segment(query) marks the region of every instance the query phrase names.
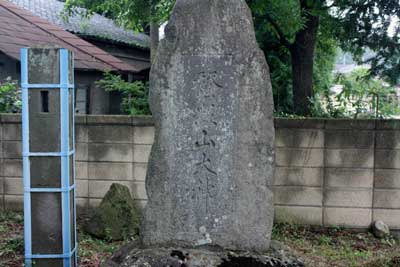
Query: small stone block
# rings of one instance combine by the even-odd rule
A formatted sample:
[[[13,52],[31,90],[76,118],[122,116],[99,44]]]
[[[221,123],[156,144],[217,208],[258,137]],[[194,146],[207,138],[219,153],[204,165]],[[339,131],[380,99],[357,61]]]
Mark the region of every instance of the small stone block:
[[[369,190],[357,190],[341,189],[336,189],[330,188],[325,191],[324,206],[335,207],[343,207],[372,208],[372,201],[373,197],[372,188]]]
[[[288,206],[275,206],[275,222],[284,223],[296,224],[303,225],[313,225],[315,226],[322,225],[322,208],[314,207],[302,207],[298,206],[294,207]]]
[[[300,187],[290,187],[286,186],[280,187],[274,187],[274,199],[275,204],[284,205],[292,205],[313,206],[322,206],[322,188]]]
[[[366,209],[344,208],[324,208],[324,226],[340,226],[354,228],[365,228],[370,226],[372,217],[372,209]]]

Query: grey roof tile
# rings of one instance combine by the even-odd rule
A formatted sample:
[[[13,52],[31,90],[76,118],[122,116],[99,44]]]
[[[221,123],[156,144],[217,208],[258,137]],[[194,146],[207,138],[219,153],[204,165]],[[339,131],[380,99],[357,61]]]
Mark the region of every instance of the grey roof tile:
[[[74,52],[75,66],[77,69],[88,70],[97,70],[101,71],[108,70],[123,71],[135,73],[140,71],[138,64],[133,65],[125,63],[90,43],[85,41],[72,33],[68,32],[46,20],[35,16],[28,11],[8,1],[0,0],[0,51],[5,54],[17,60],[20,60],[20,49],[24,47],[31,47],[41,45],[48,45],[66,48]]]
[[[61,14],[64,9],[64,3],[56,0],[7,0],[54,24],[58,25],[64,29],[77,34],[101,38],[145,48],[149,48],[150,40],[148,35],[141,33],[135,33],[134,31],[126,30],[116,25],[114,21],[98,14],[95,14],[88,19],[78,14],[71,16],[67,21],[63,19]],[[78,9],[82,11],[84,9]]]

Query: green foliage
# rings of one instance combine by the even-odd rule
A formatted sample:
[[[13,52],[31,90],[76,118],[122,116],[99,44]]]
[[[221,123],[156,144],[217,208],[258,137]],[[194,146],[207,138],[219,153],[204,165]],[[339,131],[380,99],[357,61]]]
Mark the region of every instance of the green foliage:
[[[86,233],[80,229],[78,229],[79,233],[79,244],[78,249],[79,249],[78,253],[79,259],[79,266],[86,267],[95,267],[102,266],[106,260],[111,255],[120,248],[120,246],[124,245],[127,241],[122,242],[118,242],[114,241],[113,242],[96,238]]]
[[[151,114],[149,106],[148,99],[149,86],[148,82],[139,81],[131,82],[126,82],[120,75],[116,75],[109,72],[105,72],[102,80],[96,82],[96,84],[100,86],[109,92],[114,92],[112,91],[120,92],[122,96],[121,111],[124,113],[131,115],[149,115]]]
[[[22,266],[21,264],[23,257],[22,255],[24,250],[23,233],[23,217],[19,214],[8,211],[2,211],[0,214],[0,266]]]
[[[381,239],[377,239],[370,233],[360,233],[336,227],[334,228],[315,228],[308,226],[301,226],[293,224],[288,224],[276,223],[273,228],[272,239],[283,243],[293,251],[301,254],[306,266],[336,266],[359,267],[381,267],[386,266],[391,267],[398,266],[398,250],[400,249],[399,242],[392,237],[388,237],[387,240]]]
[[[246,0],[252,9],[256,30],[257,38],[267,57],[271,70],[271,75],[274,92],[275,107],[276,113],[291,113],[293,109],[292,88],[290,50],[294,43],[296,34],[302,30],[307,30],[306,23],[308,15],[318,16],[320,22],[318,34],[316,51],[314,57],[314,70],[313,77],[315,98],[310,100],[313,116],[330,116],[319,108],[318,99],[328,94],[333,81],[332,73],[337,46],[339,46],[355,55],[359,62],[372,64],[371,76],[379,76],[392,84],[399,82],[400,72],[400,50],[399,42],[400,30],[399,26],[395,27],[393,36],[387,34],[391,21],[396,15],[400,9],[400,2],[396,0],[375,0],[359,1],[343,0],[305,1],[291,0],[287,1],[273,0]],[[374,51],[376,56],[371,58],[367,62],[363,62],[361,57],[366,49]]]
[[[16,113],[21,111],[22,103],[20,96],[20,91],[18,88],[17,82],[11,79],[13,78],[9,77],[4,81],[2,83],[0,80],[0,112],[3,113]]]
[[[400,75],[400,27],[395,27],[393,36],[387,34],[392,20],[398,13],[400,9],[400,0],[368,0],[364,1],[342,0],[325,0],[321,1],[311,0],[246,0],[252,10],[258,43],[265,53],[270,67],[274,93],[275,109],[276,113],[293,113],[293,95],[291,54],[290,47],[296,40],[296,34],[303,30],[307,31],[306,25],[307,19],[311,16],[318,16],[320,22],[318,34],[316,51],[314,55],[314,70],[313,74],[315,99],[311,99],[313,114],[328,115],[333,114],[322,114],[317,102],[319,98],[329,95],[329,89],[333,81],[332,72],[336,48],[339,46],[355,55],[358,62],[362,62],[361,56],[367,48],[375,52],[375,56],[367,61],[373,66],[369,74],[374,76],[378,75],[391,84],[398,82]],[[87,7],[89,16],[92,12],[100,13],[115,20],[121,25],[129,29],[140,30],[147,30],[150,22],[157,22],[159,26],[168,19],[175,0],[66,0],[66,15],[76,12],[82,12],[74,7]],[[336,117],[338,110],[330,109]],[[379,110],[385,110],[384,106]]]
[[[291,52],[288,46],[294,43],[297,32],[305,27],[306,17],[307,11],[301,9],[300,2],[296,0],[284,1],[272,0],[268,1],[258,0],[248,0],[247,2],[252,9],[255,25],[257,39],[266,56],[270,68],[272,85],[274,94],[275,112],[280,115],[284,114],[287,115],[293,113],[293,96],[292,73]],[[327,19],[322,21],[318,34],[316,53],[314,60],[314,87],[316,92],[322,92],[331,86],[333,79],[332,74],[336,53],[337,43],[333,37],[330,30],[332,21]],[[318,13],[323,14],[321,5],[315,5],[314,11]]]
[[[252,10],[257,40],[261,48],[264,52],[269,65],[274,98],[275,108],[276,113],[292,113],[293,107],[293,97],[292,78],[291,58],[290,53],[287,48],[281,45],[279,33],[276,29],[269,21],[274,20],[277,25],[282,28],[282,32],[289,41],[294,41],[295,33],[302,28],[303,22],[300,12],[298,1],[294,0],[286,1],[273,0],[269,1],[257,0],[246,1]],[[288,16],[292,19],[287,20]]]
[[[371,72],[371,76],[379,76],[385,79],[392,84],[397,83],[400,76],[400,70],[399,66],[400,60],[400,24],[393,24],[393,34],[388,34],[392,23],[398,16],[400,8],[400,1],[396,0],[366,0],[362,1],[342,0],[335,0],[333,4],[334,8],[331,9],[332,16],[336,18],[338,27],[337,26],[336,35],[344,49],[353,53],[359,63],[370,63],[372,67]],[[363,62],[362,56],[367,49],[375,52],[375,56]]]
[[[336,96],[337,105],[334,107],[346,116],[356,118],[363,117],[388,118],[394,115],[400,114],[396,93],[395,89],[385,84],[380,80],[370,78],[368,69],[358,69],[347,75],[338,75],[335,82],[343,87],[343,91]]]
[[[142,31],[146,29],[151,21],[156,21],[159,25],[168,20],[170,13],[176,0],[98,0],[67,0],[65,8],[64,16],[67,20],[70,14],[79,14],[83,16],[89,16],[94,13],[102,14],[116,21],[120,25],[128,29],[131,29],[137,31]],[[76,8],[77,7],[81,7],[86,8],[86,11]]]
[[[395,88],[392,87],[378,79],[374,79],[370,77],[369,70],[365,69],[358,69],[347,75],[340,74],[335,77],[334,83],[341,87],[341,91],[335,96],[331,90],[324,90],[315,95],[311,100],[312,106],[312,114],[314,117],[353,118],[389,118],[400,114],[400,110]]]
[[[278,42],[281,33],[277,31],[277,29],[281,30],[283,34],[290,42],[294,42],[296,33],[304,27],[305,20],[302,14],[300,5],[298,0],[289,0],[285,1],[277,0],[246,0],[252,11],[254,17],[256,30],[259,40],[263,43],[267,40]],[[279,27],[274,27],[271,22],[275,23]],[[271,37],[275,37],[275,40],[271,40]]]

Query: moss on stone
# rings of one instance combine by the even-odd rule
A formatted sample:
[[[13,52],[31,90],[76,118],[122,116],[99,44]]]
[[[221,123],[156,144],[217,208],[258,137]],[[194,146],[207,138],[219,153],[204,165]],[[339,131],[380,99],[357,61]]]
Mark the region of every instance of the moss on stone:
[[[141,218],[140,210],[135,204],[128,188],[128,187],[115,183],[111,185],[109,190],[103,199],[99,207],[95,209],[93,214],[85,226],[85,230],[89,233],[97,237],[112,240],[124,240],[135,236],[139,234],[140,216]]]

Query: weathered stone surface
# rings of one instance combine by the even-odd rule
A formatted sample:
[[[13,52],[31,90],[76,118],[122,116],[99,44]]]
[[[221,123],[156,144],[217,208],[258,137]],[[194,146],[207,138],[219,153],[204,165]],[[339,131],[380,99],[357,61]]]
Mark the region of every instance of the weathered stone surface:
[[[89,233],[97,237],[110,239],[113,240],[122,240],[138,234],[140,214],[140,212],[134,203],[128,187],[116,183],[111,185],[110,189],[103,199],[99,207],[95,209],[93,215],[85,224],[85,230]]]
[[[178,0],[166,30],[166,36],[160,45],[158,55],[151,72],[150,102],[156,127],[155,142],[152,150],[146,182],[146,187],[149,200],[146,209],[142,232],[142,240],[145,245],[170,245],[180,247],[193,247],[208,245],[237,250],[265,251],[269,246],[273,217],[273,195],[270,187],[273,183],[274,163],[274,141],[273,102],[268,67],[264,56],[256,43],[251,13],[244,0]]]
[[[372,231],[375,237],[379,238],[383,238],[389,236],[390,232],[389,226],[382,221],[375,221],[372,225]]]
[[[276,241],[271,241],[271,250],[261,255],[247,252],[242,253],[238,252],[225,251],[217,249],[207,249],[203,248],[197,249],[169,248],[154,248],[142,249],[138,248],[137,244],[133,243],[123,247],[112,256],[106,263],[101,266],[106,267],[171,267],[252,267],[301,267],[305,266],[303,262],[293,257],[291,252],[288,248]]]

